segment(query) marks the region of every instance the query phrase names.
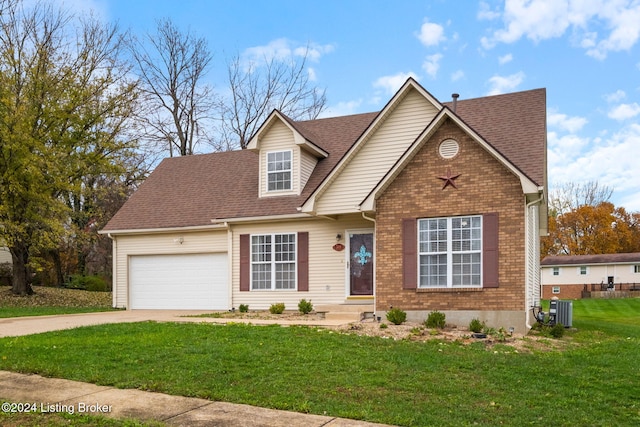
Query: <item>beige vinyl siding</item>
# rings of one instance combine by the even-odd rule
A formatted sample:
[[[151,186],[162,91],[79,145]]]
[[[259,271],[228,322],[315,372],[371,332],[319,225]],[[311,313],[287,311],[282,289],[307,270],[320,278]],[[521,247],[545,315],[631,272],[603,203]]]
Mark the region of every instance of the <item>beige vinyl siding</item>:
[[[260,169],[259,173],[260,185],[260,197],[275,196],[300,193],[300,150],[294,141],[293,131],[280,121],[276,121],[268,130],[264,136],[260,139]],[[289,149],[292,153],[292,164],[292,186],[291,190],[283,191],[267,191],[267,152],[284,151]]]
[[[346,251],[335,251],[332,246],[336,244],[336,235],[340,233],[343,237],[340,242],[346,246],[345,237],[346,230],[361,229],[373,229],[373,223],[362,219],[359,215],[352,215],[347,218],[340,217],[335,221],[323,219],[302,220],[269,224],[241,225],[233,226],[232,298],[235,308],[242,304],[248,304],[251,309],[268,309],[272,303],[284,302],[287,310],[297,310],[297,305],[301,299],[311,300],[314,306],[329,304],[344,304],[347,295],[346,282]],[[244,234],[285,233],[295,233],[309,231],[309,291],[302,292],[294,291],[239,291],[239,235]]]
[[[337,176],[317,202],[316,213],[325,215],[359,211],[357,207],[409,146],[426,127],[437,113],[436,108],[416,90],[411,90],[373,133],[358,152]]]
[[[301,191],[305,186],[317,163],[317,158],[304,150],[300,150],[300,182],[299,187]]]
[[[581,264],[556,266],[559,270],[559,275],[553,276],[553,270],[554,266],[542,266],[542,285],[551,285],[592,284],[607,283],[609,276],[613,276],[615,284],[622,283],[640,283],[640,273],[634,273],[634,265],[640,265],[640,262],[636,263],[600,264]],[[587,266],[587,275],[581,275],[580,271],[581,266]]]
[[[115,277],[114,284],[114,306],[121,308],[128,307],[128,264],[129,256],[136,255],[181,254],[206,253],[214,253],[227,252],[228,244],[228,235],[226,230],[212,231],[139,235],[124,235],[116,236],[116,241],[114,241],[116,270],[114,272]],[[178,242],[182,236],[182,243]]]

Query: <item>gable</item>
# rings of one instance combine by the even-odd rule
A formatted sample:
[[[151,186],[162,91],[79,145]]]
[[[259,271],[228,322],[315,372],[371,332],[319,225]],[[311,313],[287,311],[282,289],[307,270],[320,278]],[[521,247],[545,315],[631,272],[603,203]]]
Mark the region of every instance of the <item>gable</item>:
[[[359,212],[358,205],[421,132],[438,112],[438,108],[422,94],[417,90],[411,87],[397,104],[368,134],[357,151],[350,154],[349,160],[334,177],[317,199],[315,210],[317,214],[328,215],[340,213]]]

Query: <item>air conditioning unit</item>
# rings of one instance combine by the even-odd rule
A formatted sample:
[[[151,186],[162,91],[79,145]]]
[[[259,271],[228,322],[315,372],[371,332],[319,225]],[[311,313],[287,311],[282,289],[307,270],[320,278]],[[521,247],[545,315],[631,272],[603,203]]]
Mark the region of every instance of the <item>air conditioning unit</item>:
[[[562,324],[566,328],[572,327],[572,301],[552,300],[550,301],[549,320],[550,325],[554,325],[558,323]]]

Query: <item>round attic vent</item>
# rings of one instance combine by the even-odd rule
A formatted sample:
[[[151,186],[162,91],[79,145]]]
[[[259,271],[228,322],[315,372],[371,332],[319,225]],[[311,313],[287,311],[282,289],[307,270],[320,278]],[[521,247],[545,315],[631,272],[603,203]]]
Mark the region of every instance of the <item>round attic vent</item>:
[[[458,142],[452,139],[447,139],[440,143],[438,151],[441,157],[445,159],[450,159],[454,157],[458,154],[459,150],[459,146]]]

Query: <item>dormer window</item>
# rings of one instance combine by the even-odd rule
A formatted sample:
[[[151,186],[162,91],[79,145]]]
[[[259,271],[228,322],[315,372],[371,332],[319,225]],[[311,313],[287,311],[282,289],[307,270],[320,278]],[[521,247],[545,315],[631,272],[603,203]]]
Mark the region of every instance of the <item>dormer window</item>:
[[[274,191],[291,190],[292,186],[292,150],[287,150],[267,153],[267,173],[268,191]]]

